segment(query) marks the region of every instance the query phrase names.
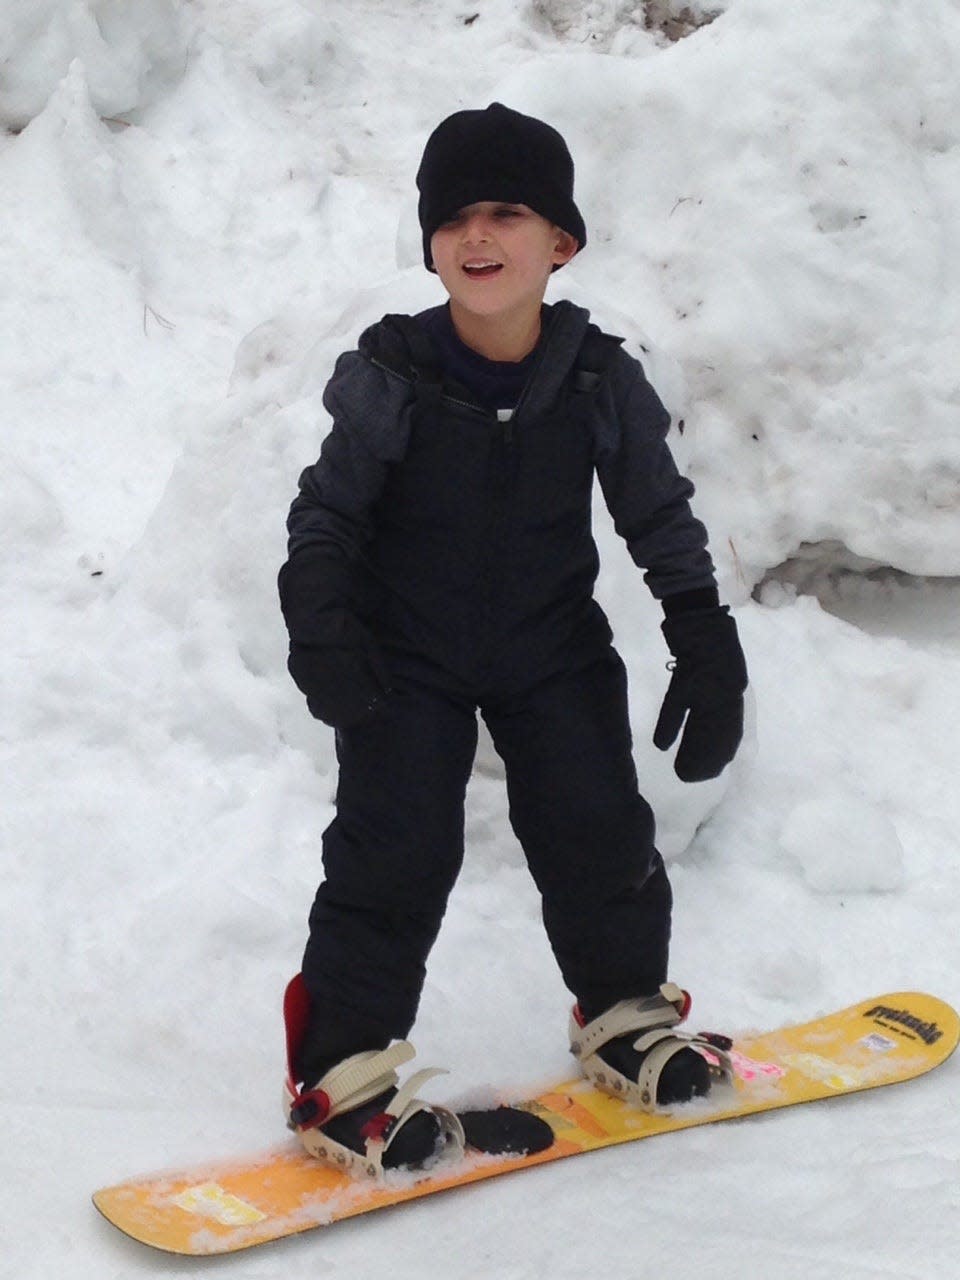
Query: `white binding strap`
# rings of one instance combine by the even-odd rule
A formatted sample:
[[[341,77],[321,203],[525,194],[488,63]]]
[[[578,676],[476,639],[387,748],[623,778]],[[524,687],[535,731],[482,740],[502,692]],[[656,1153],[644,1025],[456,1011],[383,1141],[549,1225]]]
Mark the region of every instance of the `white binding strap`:
[[[610,1041],[631,1032],[677,1025],[681,1019],[680,1012],[684,999],[684,993],[676,984],[664,983],[657,996],[621,1001],[582,1028],[575,1022],[571,1024],[571,1052],[582,1061],[589,1057]]]
[[[383,1175],[383,1155],[405,1123],[420,1111],[430,1111],[439,1121],[446,1159],[459,1159],[465,1147],[465,1135],[458,1117],[448,1109],[437,1105],[428,1105],[415,1097],[416,1091],[429,1079],[445,1073],[442,1069],[428,1068],[414,1073],[396,1092],[383,1113],[395,1118],[386,1139],[367,1140],[365,1152],[361,1154],[332,1139],[321,1126],[299,1130],[299,1136],[308,1153],[321,1161],[345,1172],[361,1172],[369,1177],[378,1178]],[[395,1068],[411,1060],[415,1053],[412,1045],[403,1040],[382,1051],[372,1051],[354,1055],[329,1070],[313,1088],[327,1094],[331,1104],[327,1119],[356,1108],[399,1084]],[[295,1100],[287,1088],[285,1094],[287,1114]]]
[[[715,1083],[730,1082],[733,1074],[729,1055],[707,1038],[677,1029],[685,999],[683,991],[673,983],[662,985],[660,995],[643,999],[622,1001],[582,1028],[573,1016],[570,1025],[571,1052],[577,1057],[586,1076],[602,1090],[648,1111],[658,1111],[656,1099],[660,1076],[667,1063],[678,1053],[690,1047],[705,1056]],[[634,1031],[643,1032],[634,1042],[633,1048],[644,1055],[636,1080],[632,1080],[603,1061],[597,1051],[610,1041]]]
[[[384,1110],[386,1114],[397,1117],[402,1116],[406,1108],[414,1099],[417,1091],[428,1080],[447,1073],[444,1069],[436,1068],[424,1068],[414,1073],[396,1093],[388,1106]]]
[[[380,1150],[375,1150],[380,1144],[370,1141],[367,1146],[367,1154],[382,1169],[383,1155],[405,1123],[420,1111],[429,1111],[438,1119],[447,1154],[457,1158],[462,1155],[465,1145],[465,1135],[459,1118],[447,1108],[434,1104],[427,1104],[415,1097],[416,1092],[428,1080],[448,1073],[442,1068],[424,1068],[413,1074],[398,1091],[385,1110],[385,1114],[396,1116],[396,1120]]]
[[[416,1054],[410,1042],[400,1041],[384,1050],[366,1052],[351,1056],[329,1070],[313,1088],[325,1092],[330,1101],[328,1118],[356,1108],[397,1084],[396,1068],[411,1060]]]

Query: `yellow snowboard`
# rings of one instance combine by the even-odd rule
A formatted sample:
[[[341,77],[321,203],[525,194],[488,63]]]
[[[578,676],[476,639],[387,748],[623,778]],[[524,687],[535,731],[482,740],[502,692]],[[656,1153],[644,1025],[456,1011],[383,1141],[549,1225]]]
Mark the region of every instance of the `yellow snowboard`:
[[[909,1080],[943,1063],[957,1047],[960,1023],[953,1008],[932,996],[894,992],[804,1024],[739,1040],[733,1048],[736,1085],[720,1096],[655,1115],[643,1114],[573,1078],[524,1104],[552,1126],[557,1139],[549,1149],[536,1156],[507,1158],[475,1155],[426,1175],[394,1172],[382,1183],[355,1180],[327,1168],[305,1155],[296,1141],[245,1160],[135,1179],[97,1192],[92,1199],[102,1214],[129,1237],[168,1252],[191,1255],[227,1253],[308,1230],[366,1212],[568,1156],[668,1132]]]

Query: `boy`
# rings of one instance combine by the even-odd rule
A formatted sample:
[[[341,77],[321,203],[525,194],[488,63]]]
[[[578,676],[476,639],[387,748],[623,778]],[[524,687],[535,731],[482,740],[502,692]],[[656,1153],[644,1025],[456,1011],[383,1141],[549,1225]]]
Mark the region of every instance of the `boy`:
[[[672,894],[633,766],[624,669],[593,591],[599,563],[589,525],[594,471],[617,526],[662,608],[673,673],[653,739],[664,750],[683,732],[674,768],[685,781],[715,777],[733,757],[741,736],[746,669],[733,620],[719,599],[704,528],[689,511],[693,486],[678,474],[664,440],[670,419],[637,363],[573,304],[542,305],[548,278],[586,245],[586,230],[573,198],[573,162],[559,132],[497,103],[448,117],[429,138],[417,177],[425,266],[439,275],[450,301],[415,317],[387,316],[339,359],[323,400],[334,421],[317,464],[304,472],[288,520],[289,557],[280,574],[280,598],[291,641],[289,668],[313,715],[334,727],[340,768],[336,817],[323,836],[325,879],[314,902],[302,974],[287,993],[291,1123],[320,1158],[375,1169],[427,1162],[457,1121],[395,1090],[395,1064],[413,1054],[402,1042],[413,1024],[429,953],[463,857],[464,795],[476,749],[478,709],[505,764],[511,822],[542,896],[544,924],[565,981],[576,999],[570,1042],[584,1069],[600,1086],[650,1109],[707,1093],[718,1061],[677,1028],[689,998],[666,980]]]

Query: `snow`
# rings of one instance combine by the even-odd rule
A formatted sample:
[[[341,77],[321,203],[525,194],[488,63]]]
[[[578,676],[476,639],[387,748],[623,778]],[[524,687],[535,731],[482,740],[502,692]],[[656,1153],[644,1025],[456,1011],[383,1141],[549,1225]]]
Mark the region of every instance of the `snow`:
[[[128,114],[153,101],[180,78],[186,51],[176,0],[138,0],[134,6],[119,0],[5,0],[0,38],[0,62],[5,67],[0,85],[0,125],[20,129],[41,112],[75,60],[84,65],[91,101],[101,116]]]
[[[280,1138],[281,992],[298,963],[336,778],[331,733],[310,720],[287,674],[275,585],[288,503],[328,424],[319,398],[336,354],[385,311],[420,309],[443,296],[421,265],[412,176],[427,132],[450,110],[499,100],[550,119],[570,140],[590,246],[551,286],[627,337],[684,427],[674,446],[695,480],[726,597],[734,603],[753,677],[746,744],[721,781],[684,787],[649,740],[667,677],[657,609],[598,506],[602,595],[629,667],[638,770],[655,810],[676,893],[673,976],[694,990],[697,1024],[738,1031],[797,1022],[872,994],[918,987],[960,1004],[960,792],[960,447],[957,442],[960,226],[960,17],[953,2],[739,0],[691,6],[685,39],[669,39],[682,5],[635,4],[440,0],[137,0],[0,0],[0,328],[0,745],[4,782],[0,905],[5,954],[0,1205],[6,1269],[18,1278],[191,1275],[194,1269],[127,1244],[94,1216],[88,1192],[127,1174],[261,1148]],[[413,1277],[442,1265],[457,1275],[669,1274],[674,1280],[769,1273],[786,1280],[945,1274],[956,1255],[960,1122],[950,1102],[959,1069],[954,1064],[903,1088],[602,1154],[232,1260],[230,1273],[251,1280],[297,1269]],[[419,1061],[452,1069],[432,1097],[516,1096],[567,1072],[567,999],[539,924],[538,903],[509,827],[497,759],[484,741],[468,796],[468,858],[434,954],[415,1036]]]
[[[893,823],[878,807],[875,801],[844,784],[827,784],[815,797],[801,802],[788,812],[780,837],[780,846],[785,854],[794,858],[806,882],[812,889],[831,893],[896,891],[903,885],[903,849]]]

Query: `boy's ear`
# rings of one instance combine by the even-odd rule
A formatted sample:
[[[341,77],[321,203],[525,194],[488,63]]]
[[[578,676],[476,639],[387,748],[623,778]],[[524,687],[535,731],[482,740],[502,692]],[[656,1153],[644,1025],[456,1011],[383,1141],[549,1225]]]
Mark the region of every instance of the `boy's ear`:
[[[563,266],[571,260],[579,250],[579,244],[575,237],[561,228],[555,227],[555,245],[553,255],[553,262],[555,267]]]

